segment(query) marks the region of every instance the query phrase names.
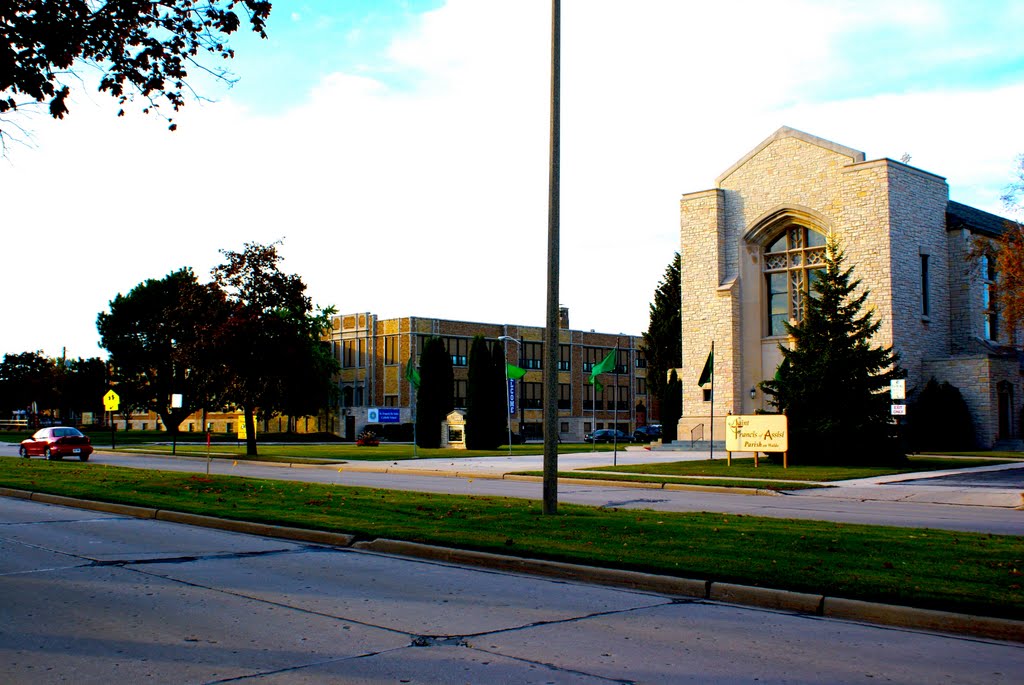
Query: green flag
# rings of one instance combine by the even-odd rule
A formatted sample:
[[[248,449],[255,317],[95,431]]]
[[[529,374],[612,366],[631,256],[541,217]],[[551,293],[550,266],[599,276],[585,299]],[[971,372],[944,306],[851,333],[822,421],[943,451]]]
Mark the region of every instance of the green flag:
[[[595,386],[595,395],[600,394],[603,390],[603,385],[597,380],[596,376],[591,376],[588,382]]]
[[[412,358],[410,358],[407,363],[405,373],[405,379],[409,381],[414,387],[418,388],[420,384],[420,373],[414,366]]]
[[[713,363],[714,365],[713,357],[714,353],[712,349],[708,356],[698,381],[698,385],[701,386],[711,381],[713,374]]]
[[[506,371],[508,379],[520,379],[526,374],[526,370],[512,364],[506,363]]]
[[[614,349],[607,354],[604,359],[593,367],[591,371],[591,379],[602,373],[606,373],[614,369],[615,363],[616,350]]]

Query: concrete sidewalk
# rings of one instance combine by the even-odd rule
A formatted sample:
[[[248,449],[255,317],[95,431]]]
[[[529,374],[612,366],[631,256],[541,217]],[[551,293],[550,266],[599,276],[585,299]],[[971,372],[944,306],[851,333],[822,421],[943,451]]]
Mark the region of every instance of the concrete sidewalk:
[[[1006,464],[959,470],[934,471],[830,482],[828,487],[786,492],[791,496],[867,501],[895,501],[1009,508],[1021,508],[1024,503],[1024,492],[1019,488],[975,487],[968,484],[955,486],[926,484],[920,481],[957,474],[986,472],[1010,469],[1024,469],[1023,462],[1010,462]],[[376,472],[399,472],[408,474],[474,478],[498,478],[525,471],[542,471],[543,455],[514,455],[503,457],[421,459],[378,462],[348,460],[345,470]],[[634,446],[617,452],[582,452],[562,453],[558,454],[559,470],[563,472],[600,466],[627,465],[706,460],[708,451],[649,450]]]

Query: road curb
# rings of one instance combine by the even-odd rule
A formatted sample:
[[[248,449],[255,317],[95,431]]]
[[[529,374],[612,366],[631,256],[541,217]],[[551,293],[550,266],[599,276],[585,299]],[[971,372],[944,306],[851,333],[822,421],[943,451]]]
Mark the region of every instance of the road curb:
[[[729,603],[756,606],[765,608],[820,615],[825,597],[821,595],[809,594],[768,588],[740,585],[730,583],[712,582],[709,589],[708,599]]]
[[[607,569],[563,562],[537,560],[500,554],[456,549],[404,541],[378,538],[371,541],[356,542],[352,548],[386,554],[393,554],[453,563],[467,564],[500,570],[539,575],[567,580],[575,580],[627,588],[703,599],[707,597],[708,581],[681,578],[614,569]]]
[[[974,616],[963,614],[875,603],[857,600],[824,597],[822,615],[826,617],[949,633],[967,634],[986,638],[1018,642],[1024,642],[1024,621]]]
[[[664,594],[866,623],[1024,643],[1024,621],[938,611],[706,580],[691,579],[474,551],[383,538],[356,542],[354,535],[226,519],[202,515],[96,501],[0,487],[1,496],[143,518],[256,535],[453,563]]]
[[[155,518],[158,520],[210,528],[234,532],[294,540],[296,541],[347,547],[351,546],[355,539],[354,535],[268,524],[227,519],[202,515],[165,510],[157,510]]]

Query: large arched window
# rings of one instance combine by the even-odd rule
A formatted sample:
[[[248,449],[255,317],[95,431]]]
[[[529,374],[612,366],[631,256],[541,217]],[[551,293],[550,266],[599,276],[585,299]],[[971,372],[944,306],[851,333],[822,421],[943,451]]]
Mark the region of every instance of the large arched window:
[[[765,248],[763,266],[765,276],[767,300],[767,336],[786,336],[785,322],[802,320],[810,287],[824,263],[826,239],[825,235],[813,229],[798,225],[790,225],[773,239]]]

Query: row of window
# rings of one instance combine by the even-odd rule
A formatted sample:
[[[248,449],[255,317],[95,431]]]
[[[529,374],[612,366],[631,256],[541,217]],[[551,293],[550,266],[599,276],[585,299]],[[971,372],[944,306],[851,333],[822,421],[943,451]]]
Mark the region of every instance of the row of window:
[[[595,400],[593,386],[585,384],[583,388],[583,406],[584,410],[603,409],[629,410],[631,400],[628,386],[612,386],[604,387]],[[521,383],[520,398],[521,406],[526,409],[543,409],[543,383]],[[341,406],[345,407],[364,406],[364,388],[360,386],[345,386],[341,392]],[[465,408],[468,389],[468,380],[455,380],[453,389],[455,407]],[[571,384],[559,384],[558,409],[567,410],[572,408]],[[399,395],[384,395],[384,407],[399,407]],[[646,379],[637,379],[637,395],[646,395]]]
[[[342,368],[358,368],[364,366],[368,359],[366,338],[340,340],[340,361]],[[529,370],[539,370],[543,368],[543,342],[524,341],[520,344],[519,367]],[[442,339],[455,367],[468,367],[468,355],[472,338],[454,337],[442,337]],[[609,373],[628,373],[631,355],[635,355],[634,360],[636,368],[646,368],[646,358],[641,350],[618,349],[615,368]],[[402,363],[399,340],[401,335],[389,335],[383,337],[384,355],[384,364],[391,365]],[[587,372],[604,359],[613,348],[583,347],[583,371]],[[558,371],[571,371],[572,348],[570,345],[559,345]],[[417,355],[421,354],[426,336],[417,336]]]
[[[815,295],[813,284],[821,275],[824,262],[826,239],[825,235],[813,229],[801,226],[791,226],[781,233],[765,248],[763,266],[766,288],[766,335],[771,336],[787,335],[785,323],[802,321],[806,308],[807,298]],[[993,261],[987,256],[982,256],[980,262],[982,290],[983,336],[989,340],[996,340],[999,333],[999,318],[994,296],[997,275]],[[929,254],[920,254],[921,317],[928,318],[931,314],[930,275]]]

